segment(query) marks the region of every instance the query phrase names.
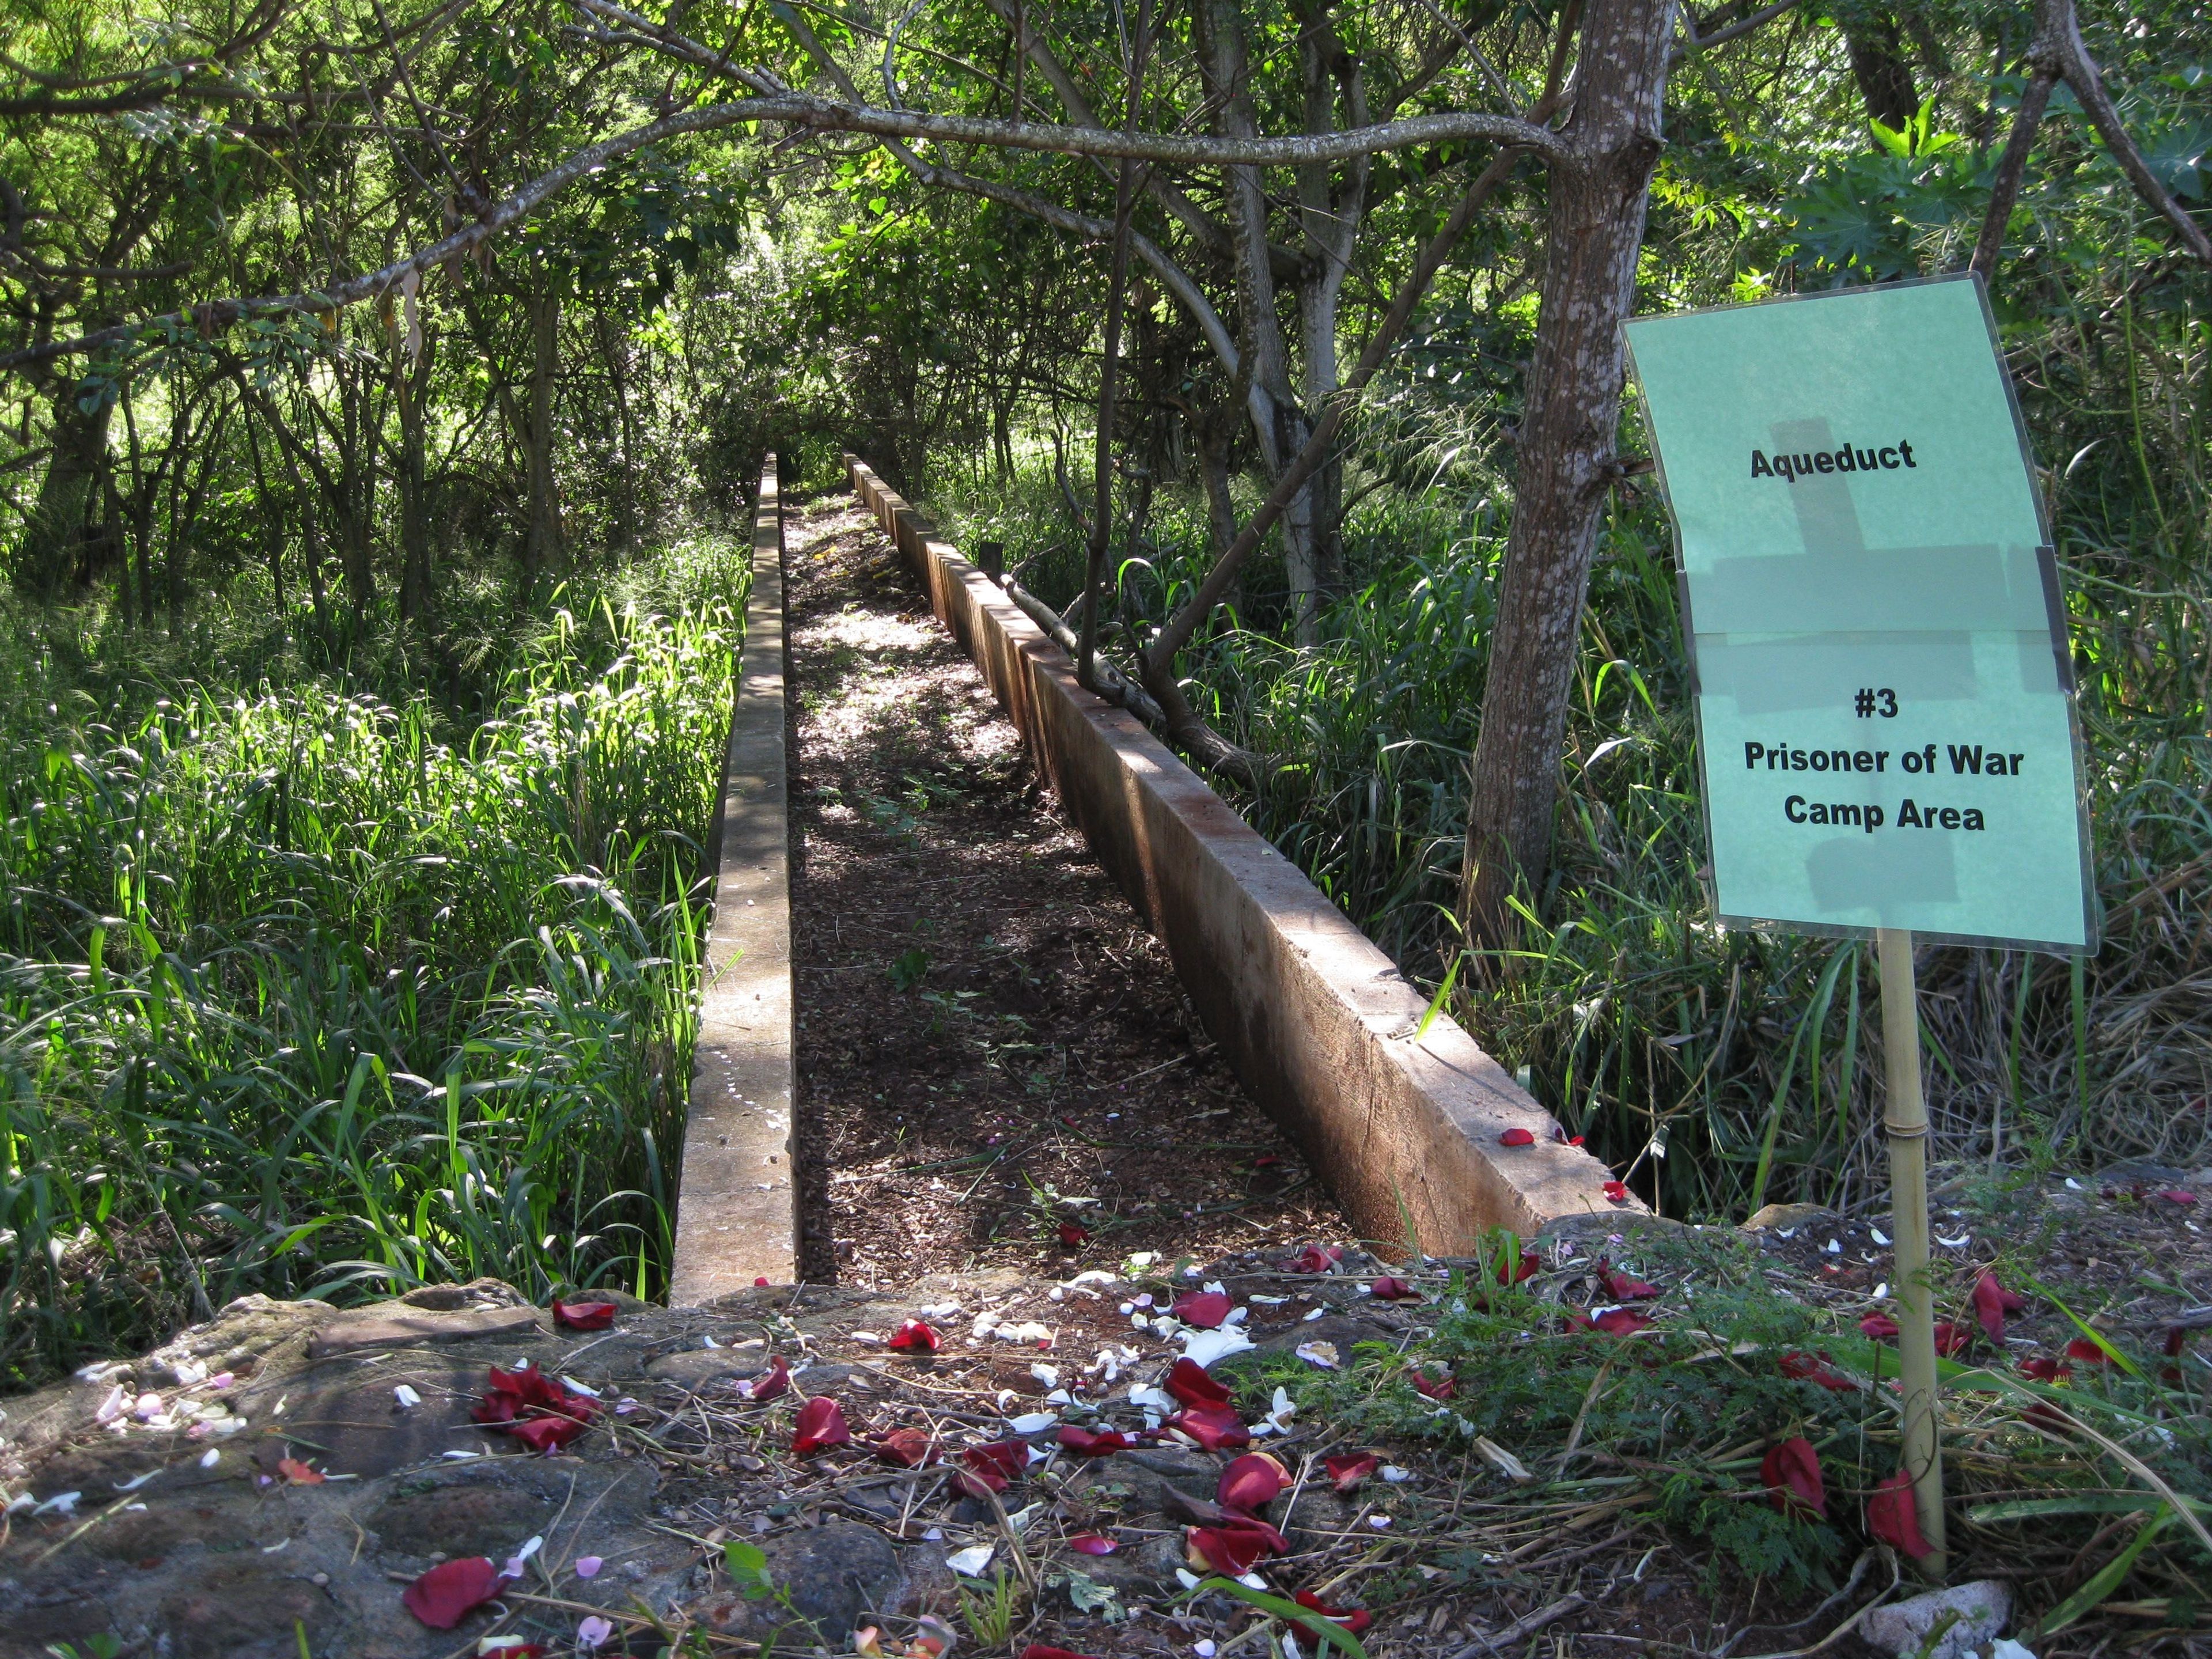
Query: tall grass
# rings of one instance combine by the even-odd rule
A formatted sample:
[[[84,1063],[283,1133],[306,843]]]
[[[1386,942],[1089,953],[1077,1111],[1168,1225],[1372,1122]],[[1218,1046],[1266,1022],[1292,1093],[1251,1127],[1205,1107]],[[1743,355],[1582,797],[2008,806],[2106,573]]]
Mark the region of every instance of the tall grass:
[[[2139,1156],[2190,1165],[2212,1152],[2212,809],[2205,418],[2212,386],[2199,324],[2183,315],[2136,337],[2123,365],[2062,326],[2027,331],[2014,355],[2051,474],[2088,749],[2096,877],[2107,913],[2105,948],[2092,962],[1954,947],[1923,953],[1923,1014],[1938,1155],[2004,1168]],[[1850,1204],[1882,1191],[1872,953],[1856,944],[1718,930],[1699,873],[1706,856],[1668,532],[1655,496],[1615,495],[1583,623],[1548,882],[1525,906],[1518,948],[1486,974],[1460,973],[1454,1010],[1509,1066],[1528,1067],[1537,1095],[1668,1214],[1735,1216],[1772,1199]],[[1346,526],[1352,586],[1328,611],[1320,646],[1289,646],[1278,569],[1247,579],[1244,597],[1185,656],[1192,699],[1219,729],[1280,763],[1256,793],[1214,781],[1410,973],[1434,987],[1461,950],[1449,914],[1461,863],[1468,760],[1479,718],[1510,492],[1474,425],[1383,446],[1399,476],[1376,477]],[[1008,478],[941,467],[932,503],[957,536],[998,538],[1048,600],[1070,599],[1080,583],[1077,543],[1041,456]],[[1166,614],[1202,571],[1206,520],[1194,491],[1171,487],[1118,563],[1122,612],[1138,625]]]
[[[90,690],[50,655],[14,663],[18,682],[51,694],[15,702],[0,763],[0,1382],[18,1384],[149,1337],[245,1291],[337,1297],[492,1273],[538,1293],[559,1285],[612,1284],[649,1295],[665,1274],[694,1023],[702,903],[700,847],[716,800],[746,570],[743,543],[716,536],[675,550],[656,574],[671,612],[582,593],[511,649],[491,717],[469,729],[426,692],[396,701],[334,683],[176,681],[151,700],[126,676]]]

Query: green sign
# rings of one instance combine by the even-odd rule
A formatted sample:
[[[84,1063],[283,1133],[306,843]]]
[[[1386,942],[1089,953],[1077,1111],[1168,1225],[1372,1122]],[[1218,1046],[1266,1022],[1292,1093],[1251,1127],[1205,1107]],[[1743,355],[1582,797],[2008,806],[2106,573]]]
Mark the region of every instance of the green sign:
[[[1676,534],[1694,679],[1715,896],[1723,921],[1848,935],[1886,927],[1956,939],[2080,951],[2094,948],[2097,927],[2072,685],[2057,570],[2018,414],[1978,277],[1870,288],[1631,322],[1627,337]]]

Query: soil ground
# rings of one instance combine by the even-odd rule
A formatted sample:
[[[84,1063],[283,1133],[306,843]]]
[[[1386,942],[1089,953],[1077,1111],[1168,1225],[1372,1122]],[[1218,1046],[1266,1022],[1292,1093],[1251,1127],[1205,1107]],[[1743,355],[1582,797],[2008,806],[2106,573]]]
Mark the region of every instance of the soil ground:
[[[1295,1149],[1250,1104],[1206,1039],[1160,946],[1065,821],[975,667],[942,626],[891,542],[847,495],[803,507],[787,525],[794,939],[798,977],[802,1274],[807,1281],[873,1287],[985,1267],[1061,1273],[1146,1250],[1198,1259],[1341,1231],[1340,1218]]]

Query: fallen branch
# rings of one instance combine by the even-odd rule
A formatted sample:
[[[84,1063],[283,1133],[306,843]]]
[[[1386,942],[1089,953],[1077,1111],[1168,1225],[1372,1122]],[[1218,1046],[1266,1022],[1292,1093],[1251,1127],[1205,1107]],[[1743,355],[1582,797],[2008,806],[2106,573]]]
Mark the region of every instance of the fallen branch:
[[[1452,1656],[1450,1659],[1479,1659],[1480,1656],[1522,1639],[1587,1605],[1587,1598],[1578,1592],[1570,1594],[1518,1620],[1498,1632],[1480,1636]]]

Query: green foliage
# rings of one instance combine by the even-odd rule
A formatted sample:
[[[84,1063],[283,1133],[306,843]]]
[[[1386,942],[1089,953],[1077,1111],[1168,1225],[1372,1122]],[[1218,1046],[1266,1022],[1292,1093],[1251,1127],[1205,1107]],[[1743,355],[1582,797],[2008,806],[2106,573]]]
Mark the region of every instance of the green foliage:
[[[449,739],[427,697],[398,706],[328,684],[175,683],[141,714],[57,684],[8,723],[0,776],[0,1375],[21,1382],[157,1336],[166,1322],[248,1291],[343,1297],[491,1273],[540,1295],[559,1285],[613,1282],[649,1294],[665,1271],[690,1056],[702,911],[698,848],[714,805],[743,590],[738,545],[711,539],[668,561],[696,602],[671,617],[600,603],[594,629],[568,613],[507,672],[495,718]]]

